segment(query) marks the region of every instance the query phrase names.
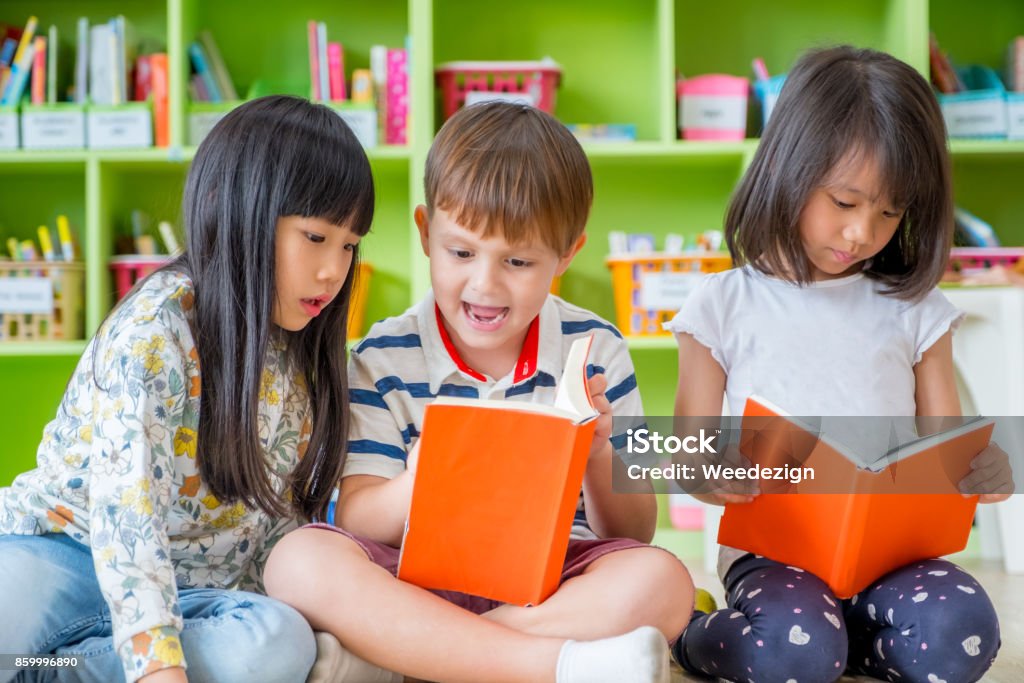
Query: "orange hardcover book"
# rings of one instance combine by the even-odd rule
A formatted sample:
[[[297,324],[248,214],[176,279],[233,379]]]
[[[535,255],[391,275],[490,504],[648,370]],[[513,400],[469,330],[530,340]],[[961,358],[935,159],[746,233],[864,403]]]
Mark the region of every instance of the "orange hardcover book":
[[[989,444],[994,424],[989,418],[968,418],[958,427],[897,444],[886,453],[871,454],[879,466],[863,467],[864,458],[816,431],[762,399],[752,396],[745,405],[739,450],[755,467],[812,467],[814,476],[793,484],[786,480],[771,480],[761,485],[761,494],[748,504],[726,504],[717,542],[809,570],[828,584],[839,598],[850,598],[890,571],[915,561],[943,556],[965,548],[977,503],[977,496],[963,497],[956,484],[971,471],[970,461]]]
[[[570,349],[554,405],[509,401],[440,397],[426,408],[420,440],[420,451],[397,577],[421,587],[456,591],[519,605],[539,604],[557,590],[594,432],[596,415],[586,386],[586,360],[592,337],[577,340]]]

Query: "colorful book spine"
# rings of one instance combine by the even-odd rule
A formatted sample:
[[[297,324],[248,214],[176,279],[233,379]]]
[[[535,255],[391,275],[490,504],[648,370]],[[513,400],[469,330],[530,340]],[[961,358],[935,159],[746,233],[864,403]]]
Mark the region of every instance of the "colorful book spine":
[[[0,105],[16,105],[20,100],[29,79],[34,56],[34,44],[30,44],[21,54],[21,59],[12,66],[11,73],[2,97],[0,101]]]
[[[80,17],[77,23],[77,38],[74,83],[74,101],[79,104],[85,104],[88,95],[87,83],[89,48],[89,25],[87,17]]]
[[[34,46],[33,63],[31,75],[31,102],[35,105],[41,105],[45,103],[46,80],[47,66],[47,51],[46,47],[47,39],[41,36],[37,36],[34,40]]]
[[[342,44],[335,42],[328,43],[328,59],[330,83],[330,99],[333,101],[343,101],[347,99],[344,74],[344,56]]]
[[[23,31],[15,53],[13,63],[17,64],[20,62],[25,52],[32,43],[37,25],[39,20],[34,16],[30,16]]]
[[[330,96],[329,71],[327,36],[326,24],[323,22],[318,22],[317,27],[318,33],[317,40],[319,71],[321,100],[328,100]]]
[[[199,33],[199,41],[205,51],[209,64],[222,96],[225,101],[233,101],[239,99],[238,95],[225,63],[217,45],[212,35],[207,29]]]
[[[5,38],[0,49],[0,67],[9,67],[13,61],[14,56],[19,42],[12,38]]]
[[[387,113],[387,47],[383,45],[373,45],[370,49],[370,68],[373,78],[373,91],[376,98],[378,126],[378,139],[386,141]]]
[[[47,47],[48,47],[47,68],[47,75],[46,79],[47,89],[46,99],[48,103],[53,104],[57,102],[57,77],[58,39],[58,31],[56,26],[51,25],[48,32]]]
[[[152,84],[152,77],[150,59],[149,55],[145,55],[137,57],[135,68],[135,75],[133,93],[133,100],[138,101],[146,101],[150,96]]]
[[[372,72],[368,69],[354,69],[352,77],[352,101],[355,103],[364,103],[368,104],[373,102],[374,92]]]
[[[0,47],[0,96],[2,96],[4,90],[8,79],[10,75],[10,69],[17,47],[18,42],[14,38],[6,37]]]
[[[391,145],[407,145],[407,128],[409,111],[408,102],[408,52],[403,48],[396,48],[387,50],[387,119],[385,131],[385,143]]]
[[[209,96],[209,101],[215,103],[219,103],[223,101],[222,96],[211,71],[205,53],[201,45],[197,42],[192,42],[189,47],[189,53],[192,63],[197,75],[199,75]]]
[[[310,20],[307,24],[311,88],[310,95],[314,101],[319,101],[323,99],[320,84],[320,68],[318,39],[318,29],[317,22]]]

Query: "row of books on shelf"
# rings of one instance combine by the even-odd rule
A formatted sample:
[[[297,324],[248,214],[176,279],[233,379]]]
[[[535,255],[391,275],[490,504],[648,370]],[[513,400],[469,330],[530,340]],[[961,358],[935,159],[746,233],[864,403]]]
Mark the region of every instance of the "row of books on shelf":
[[[85,17],[78,19],[71,83],[63,84],[60,77],[70,69],[58,67],[60,41],[56,25],[41,36],[39,18],[31,16],[23,27],[0,24],[0,150],[165,147],[170,145],[168,60],[165,52],[144,53],[130,22],[120,15],[95,26]],[[371,69],[354,69],[351,89],[346,84],[344,48],[341,42],[328,43],[324,22],[309,22],[310,46],[310,97],[334,108],[353,129],[363,146],[407,144],[409,119],[408,49],[376,45],[370,49]],[[192,71],[188,85],[190,98],[186,144],[197,145],[221,117],[244,100],[276,91],[257,79],[241,98],[212,33],[203,29],[187,48]],[[302,92],[303,84],[286,84],[285,91]]]
[[[12,26],[0,26],[0,105],[10,106],[19,103],[26,94],[34,105],[73,102],[78,104],[117,105],[133,100],[145,100],[151,86],[148,80],[148,64],[137,63],[138,42],[131,24],[122,14],[93,26],[87,17],[78,18],[76,29],[71,83],[61,83],[61,79],[69,70],[63,68],[61,45],[57,26],[51,24],[44,35],[37,17],[31,15],[23,28]]]
[[[371,68],[351,70],[351,88],[346,77],[344,44],[339,41],[327,41],[327,25],[321,21],[309,21],[307,25],[310,86],[308,96],[335,109],[352,128],[365,148],[373,147],[382,142],[391,145],[406,145],[409,119],[408,84],[408,49],[374,45],[370,49]],[[211,33],[205,30],[187,47],[193,72],[189,82],[189,94],[194,105],[190,110],[189,144],[198,144],[220,117],[241,102],[229,69]],[[250,98],[261,94],[262,86],[257,81],[246,95]]]

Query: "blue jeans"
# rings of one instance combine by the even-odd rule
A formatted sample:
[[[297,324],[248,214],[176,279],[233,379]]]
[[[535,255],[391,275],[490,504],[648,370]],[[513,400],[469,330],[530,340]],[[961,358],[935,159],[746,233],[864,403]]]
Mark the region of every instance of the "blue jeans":
[[[80,661],[76,668],[29,671],[0,670],[0,683],[38,681],[72,681],[107,683],[125,680],[121,662],[114,648],[110,612],[102,596],[94,570],[90,548],[60,533],[42,536],[0,535],[0,652],[12,654],[39,654],[76,655]],[[312,629],[298,612],[283,603],[258,594],[224,589],[179,589],[179,604],[185,622],[181,637],[189,681],[302,683],[315,660],[316,650]]]

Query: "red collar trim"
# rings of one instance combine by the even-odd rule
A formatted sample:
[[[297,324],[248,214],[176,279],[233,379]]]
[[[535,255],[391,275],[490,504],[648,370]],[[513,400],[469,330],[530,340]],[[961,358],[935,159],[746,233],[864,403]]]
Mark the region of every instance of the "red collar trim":
[[[531,323],[528,329],[519,358],[516,364],[512,383],[518,383],[532,376],[537,370],[539,342],[539,315]],[[487,378],[481,373],[471,368],[460,356],[445,327],[443,317],[439,307],[435,302],[435,315],[441,339],[447,352],[460,371],[479,381],[486,382]]]
[[[459,370],[477,380],[483,382],[487,381],[486,377],[468,366],[462,359],[452,341],[445,327],[442,314],[439,307],[435,302],[435,315],[440,335],[444,346],[450,357],[456,365]]]
[[[536,372],[538,363],[539,333],[539,314],[531,323],[528,329],[519,358],[516,365],[513,379],[513,383],[517,384],[529,378]]]

